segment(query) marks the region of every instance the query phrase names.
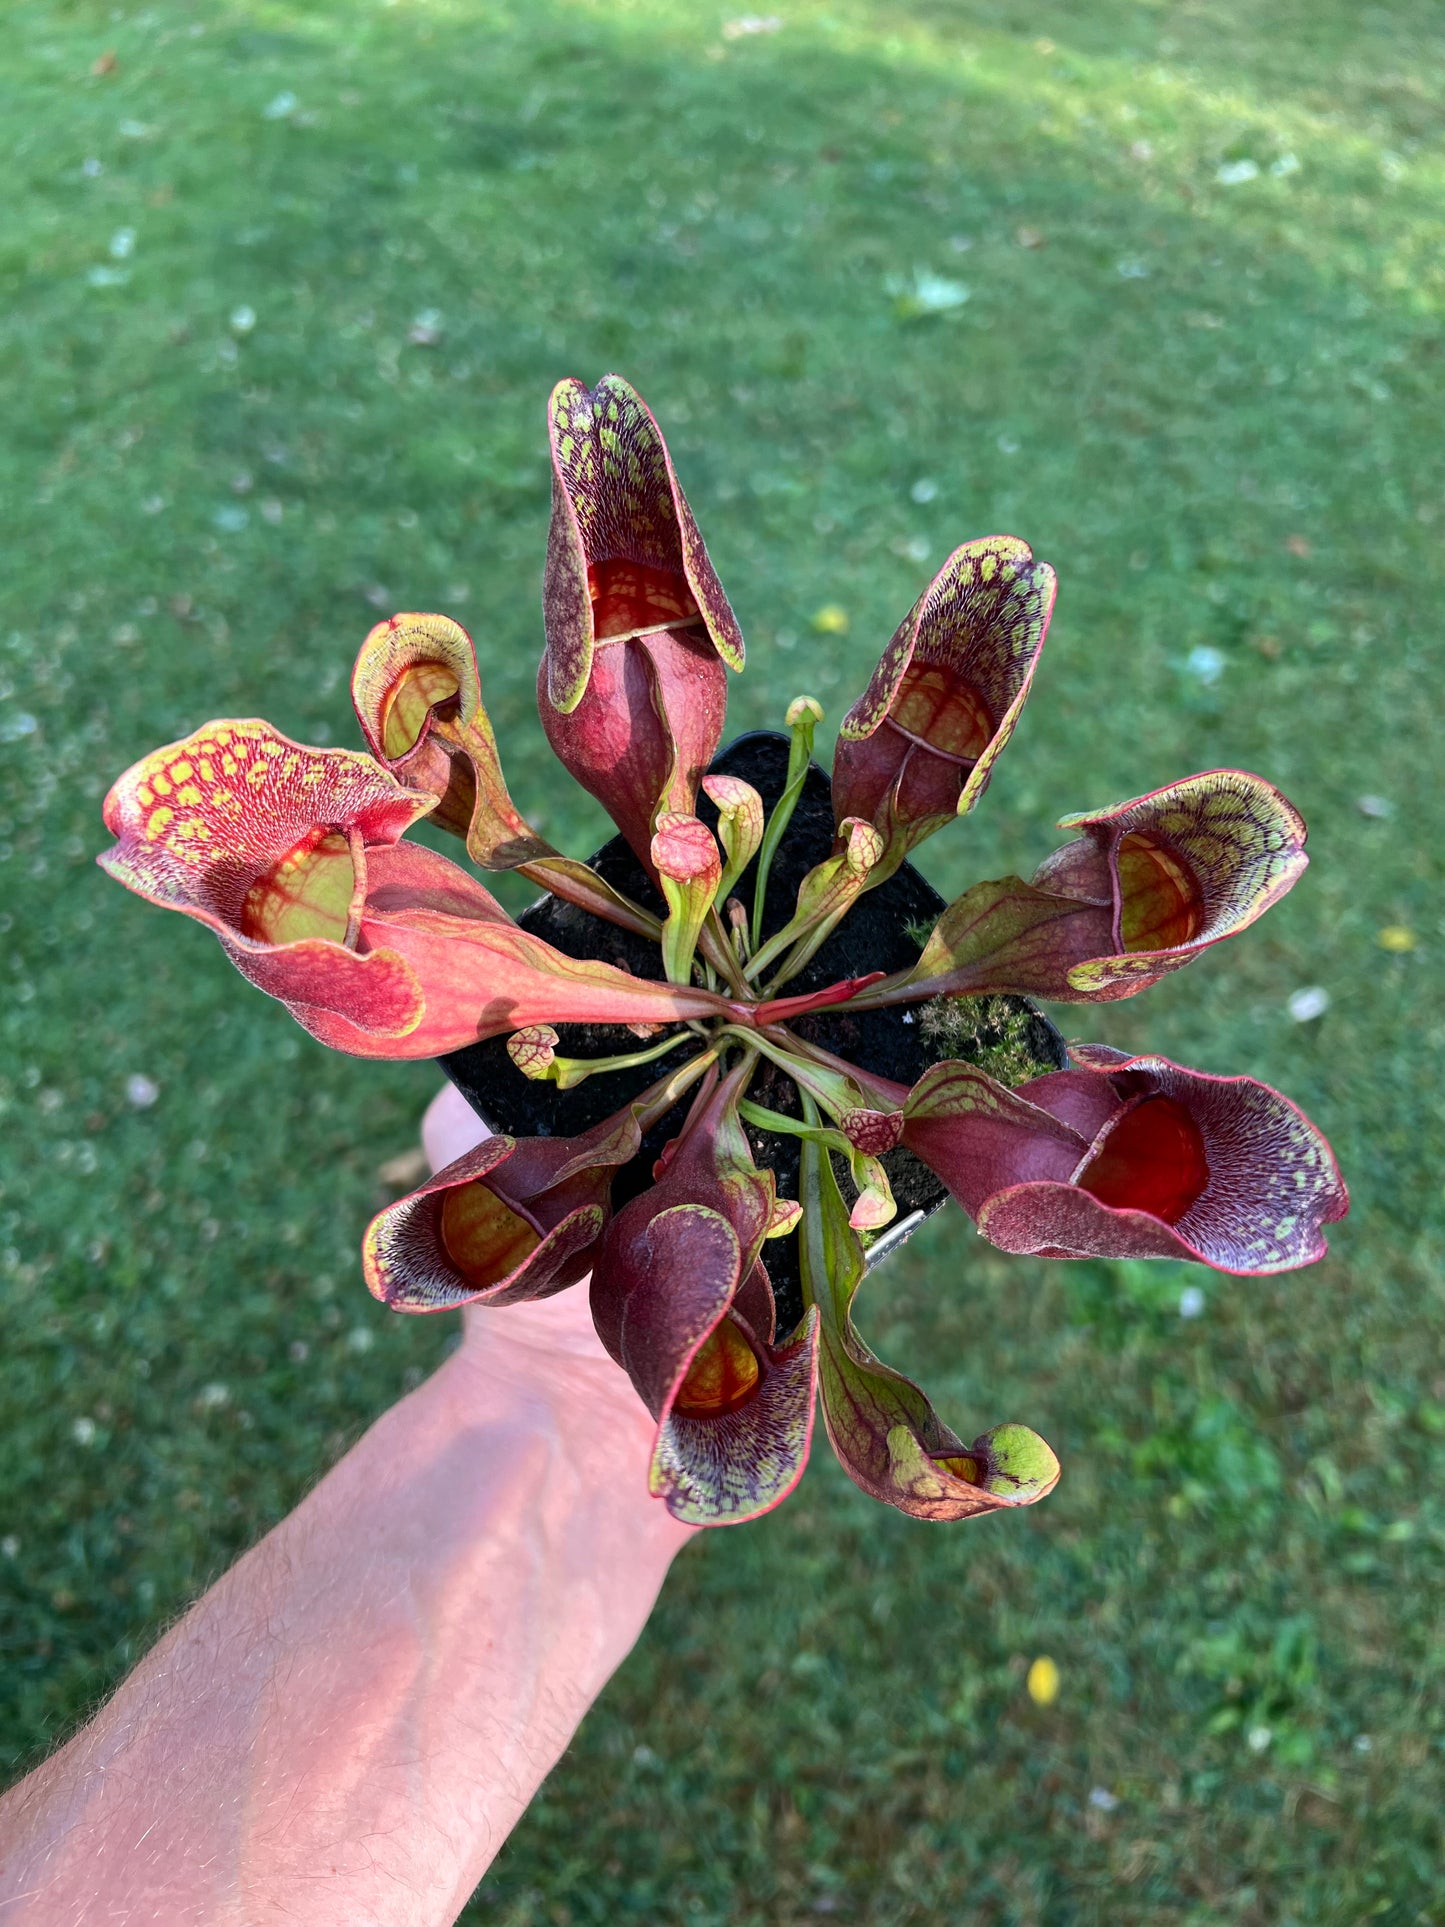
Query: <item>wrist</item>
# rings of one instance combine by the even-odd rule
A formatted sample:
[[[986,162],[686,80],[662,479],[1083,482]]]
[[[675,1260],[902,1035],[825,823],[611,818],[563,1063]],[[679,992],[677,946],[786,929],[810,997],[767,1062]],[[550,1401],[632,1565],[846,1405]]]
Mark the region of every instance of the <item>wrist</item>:
[[[539,1480],[537,1502],[566,1503],[581,1534],[590,1519],[606,1516],[610,1532],[623,1534],[658,1577],[696,1530],[675,1520],[649,1489],[648,1472],[656,1425],[625,1374],[602,1348],[586,1313],[586,1283],[552,1299],[493,1310],[473,1309],[464,1314],[461,1343],[427,1385],[453,1431],[461,1435],[480,1424],[513,1426],[546,1448],[546,1473]]]

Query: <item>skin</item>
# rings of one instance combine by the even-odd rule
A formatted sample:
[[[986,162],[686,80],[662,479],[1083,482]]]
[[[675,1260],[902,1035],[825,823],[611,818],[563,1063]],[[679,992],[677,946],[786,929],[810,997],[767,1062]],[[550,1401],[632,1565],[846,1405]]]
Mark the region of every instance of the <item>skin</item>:
[[[652,1421],[595,1336],[584,1286],[537,1304],[465,1313],[462,1344],[433,1377],[384,1415],[298,1506],[189,1610],[82,1731],[0,1800],[0,1922],[5,1927],[209,1927],[302,1921],[311,1927],[439,1927],[452,1922],[645,1623],[674,1556],[690,1536],[646,1490]],[[423,1137],[434,1168],[454,1159],[486,1133],[450,1088],[429,1107]]]

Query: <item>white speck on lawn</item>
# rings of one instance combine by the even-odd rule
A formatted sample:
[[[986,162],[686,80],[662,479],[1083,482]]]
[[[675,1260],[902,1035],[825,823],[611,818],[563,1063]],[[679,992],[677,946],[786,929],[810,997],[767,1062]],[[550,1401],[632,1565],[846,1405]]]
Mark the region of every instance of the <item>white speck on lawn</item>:
[[[1288,1000],[1286,1007],[1289,1015],[1296,1023],[1306,1023],[1321,1017],[1329,1007],[1331,999],[1327,990],[1321,986],[1308,986],[1293,993]]]
[[[1213,686],[1220,678],[1226,665],[1225,658],[1219,650],[1207,645],[1198,645],[1191,650],[1185,660],[1185,669],[1207,687]]]
[[[783,27],[783,20],[777,16],[744,15],[724,22],[721,28],[723,39],[734,40],[750,36],[776,33]]]
[[[127,1077],[125,1085],[126,1102],[136,1109],[148,1109],[156,1103],[160,1094],[159,1086],[152,1078],[140,1073],[136,1073]]]

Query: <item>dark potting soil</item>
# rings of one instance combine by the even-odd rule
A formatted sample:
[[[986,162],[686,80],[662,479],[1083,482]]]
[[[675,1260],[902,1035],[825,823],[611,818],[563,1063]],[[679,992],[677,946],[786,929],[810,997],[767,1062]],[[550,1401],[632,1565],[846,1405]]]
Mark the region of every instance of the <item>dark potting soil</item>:
[[[569,1091],[525,1078],[509,1058],[503,1036],[442,1056],[440,1066],[486,1123],[516,1136],[577,1136],[616,1112],[698,1049],[696,1036],[680,1027],[678,1050],[646,1065],[596,1076]],[[914,1006],[859,1013],[829,1009],[792,1020],[795,1033],[872,1073],[911,1085],[931,1063],[951,1056],[975,1061],[1004,1038],[1003,1023],[1023,1015],[1026,1055],[1044,1067],[1064,1068],[1067,1050],[1057,1029],[1024,998],[989,999],[990,1022],[977,1023],[972,1040],[926,1035]],[[897,972],[915,963],[921,947],[909,926],[931,926],[946,904],[921,875],[906,862],[888,881],[861,898],[785,991],[791,997],[874,971]],[[663,978],[659,947],[559,899],[546,895],[518,916],[519,925],[573,958],[603,960],[641,978]],[[763,931],[769,937],[791,917],[802,877],[832,852],[835,831],[829,777],[813,764],[770,872]],[[770,813],[785,785],[790,738],[772,731],[744,734],[715,757],[711,772],[739,777],[756,787]],[[912,1153],[901,1146],[883,1157],[902,1223],[915,1213],[930,1214],[946,1202],[946,1189]],[[626,841],[619,834],[588,860],[591,868],[626,896],[662,918],[667,907]],[[797,1233],[766,1242],[762,1254],[777,1300],[779,1333],[789,1332],[803,1313]],[[691,1093],[645,1135],[639,1154],[619,1170],[612,1189],[615,1209],[651,1184],[654,1161],[684,1121]],[[639,1048],[639,1040],[623,1026],[557,1024],[559,1055],[581,1058],[621,1055]],[[746,1127],[756,1163],[774,1169],[779,1197],[799,1196],[800,1140]],[[764,1061],[749,1088],[753,1101],[786,1115],[802,1116],[796,1088],[780,1069]],[[746,871],[732,893],[751,908],[756,864]],[[845,1198],[856,1196],[844,1159],[833,1159]],[[697,813],[714,829],[718,812],[700,792]]]

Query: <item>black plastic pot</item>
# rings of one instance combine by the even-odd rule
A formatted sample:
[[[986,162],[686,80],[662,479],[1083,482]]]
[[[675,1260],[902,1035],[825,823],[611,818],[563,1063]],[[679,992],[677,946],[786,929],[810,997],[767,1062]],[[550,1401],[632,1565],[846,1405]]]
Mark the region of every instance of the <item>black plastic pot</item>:
[[[981,1062],[1011,1034],[1040,1069],[1064,1068],[1067,1048],[1055,1027],[1025,998],[995,998],[975,1007],[975,1021],[932,1026],[914,1006],[859,1013],[828,1009],[792,1021],[796,1033],[879,1076],[912,1085],[931,1063],[949,1057]],[[568,1091],[526,1078],[513,1065],[501,1036],[440,1058],[445,1073],[492,1128],[518,1136],[571,1136],[587,1130],[625,1105],[697,1049],[696,1036],[681,1030],[677,1053],[633,1069],[599,1075]],[[791,997],[878,969],[890,973],[910,966],[919,956],[918,926],[932,927],[945,902],[913,867],[906,863],[886,882],[861,898],[786,990]],[[604,960],[643,978],[660,979],[664,971],[657,946],[549,895],[519,915],[520,925],[571,957]],[[769,876],[763,934],[770,935],[791,918],[800,881],[833,847],[834,825],[829,778],[813,764]],[[870,1270],[947,1200],[943,1185],[902,1146],[884,1156],[899,1215],[868,1248]],[[779,732],[756,732],[738,738],[715,758],[711,771],[743,778],[757,789],[770,813],[785,784],[790,738]],[[634,901],[662,917],[667,907],[629,846],[617,835],[590,859],[590,867]],[[787,1333],[803,1311],[796,1233],[767,1242],[762,1255],[776,1294],[779,1332]],[[654,1161],[686,1117],[685,1100],[650,1130],[637,1157],[619,1170],[612,1191],[617,1207],[651,1184]],[[638,1048],[637,1038],[621,1026],[558,1024],[559,1054],[579,1058],[617,1055]],[[747,1127],[756,1163],[774,1169],[779,1197],[798,1197],[800,1150],[798,1139]],[[794,1117],[802,1114],[795,1087],[782,1071],[764,1063],[748,1093],[763,1106]],[[733,892],[751,907],[755,872],[751,865]],[[833,1160],[845,1197],[855,1196],[845,1161]],[[697,813],[714,828],[717,811],[701,793]]]

